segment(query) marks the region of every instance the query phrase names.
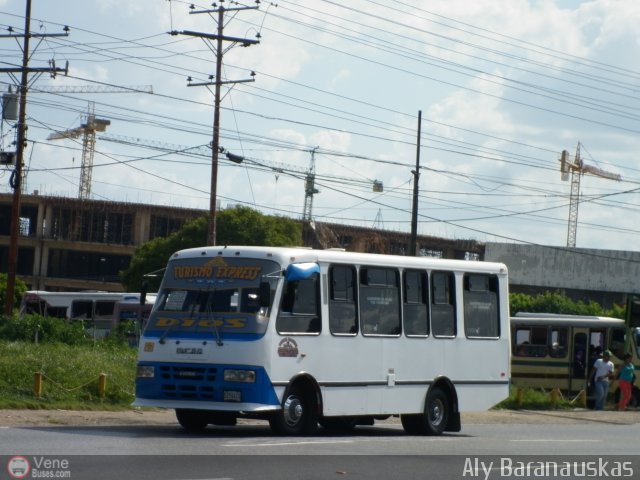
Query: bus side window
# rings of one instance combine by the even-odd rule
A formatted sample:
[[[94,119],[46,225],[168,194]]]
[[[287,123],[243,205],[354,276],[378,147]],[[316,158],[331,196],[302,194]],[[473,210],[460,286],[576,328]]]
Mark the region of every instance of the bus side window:
[[[406,270],[403,275],[403,317],[405,334],[408,336],[425,336],[429,334],[428,303],[428,278],[425,271],[418,271]]]
[[[591,368],[599,357],[601,357],[602,353],[605,348],[606,335],[604,330],[597,330],[591,329],[589,335],[588,362],[588,368]]]
[[[498,284],[498,280],[496,276],[483,275],[479,274],[465,274],[463,281],[464,288],[463,291],[464,319],[465,331],[466,336],[471,338],[478,337],[486,338],[487,337],[494,338],[499,337]]]
[[[89,300],[78,300],[72,302],[71,307],[71,311],[70,318],[75,319],[92,319],[93,315],[93,301]]]
[[[367,267],[360,269],[359,293],[360,297],[360,311],[362,323],[362,330],[363,334],[386,335],[399,335],[401,331],[399,293],[398,270]]]
[[[308,278],[285,283],[284,288],[284,292],[279,313],[276,322],[276,328],[279,333],[319,333],[321,329],[319,302],[319,286],[318,275],[316,274]]]
[[[431,276],[431,287],[432,291],[431,302],[431,329],[434,336],[452,337],[456,335],[455,287],[455,278],[452,272],[433,272]]]
[[[333,334],[356,334],[358,330],[356,302],[356,272],[354,266],[338,265],[334,265],[329,268],[329,320],[330,332]]]
[[[625,351],[625,329],[612,329],[610,335],[609,350],[617,357],[621,359],[624,357]]]
[[[95,305],[95,319],[110,319],[113,315],[115,307],[115,300],[96,300]]]
[[[556,358],[563,358],[567,355],[568,349],[568,332],[567,328],[552,328],[551,333],[551,348],[549,351],[549,356]]]
[[[534,357],[545,357],[547,354],[547,344],[548,340],[547,335],[548,330],[546,326],[534,326],[530,327],[521,327],[516,330],[515,335],[514,356]]]

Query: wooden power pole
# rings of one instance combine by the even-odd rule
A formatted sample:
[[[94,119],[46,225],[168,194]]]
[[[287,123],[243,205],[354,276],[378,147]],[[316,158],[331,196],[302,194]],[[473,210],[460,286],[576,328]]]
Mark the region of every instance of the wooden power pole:
[[[56,67],[54,62],[50,60],[50,66],[42,68],[29,68],[29,61],[30,57],[29,42],[32,37],[68,36],[68,28],[64,27],[65,33],[59,34],[32,34],[30,29],[31,11],[31,0],[26,0],[25,26],[23,34],[10,33],[1,37],[23,38],[22,63],[21,68],[1,68],[0,73],[20,73],[19,91],[19,107],[16,142],[16,161],[14,170],[11,176],[11,186],[13,190],[13,197],[10,232],[7,284],[4,311],[6,315],[12,314],[14,305],[15,283],[17,271],[18,249],[18,237],[20,225],[21,193],[22,186],[24,149],[26,140],[26,117],[27,95],[29,84],[29,73],[40,73],[47,72],[54,76],[59,72],[68,73],[68,64],[64,69]]]
[[[212,82],[193,83],[189,80],[189,86],[214,85],[214,118],[212,146],[211,184],[210,191],[210,212],[208,220],[207,237],[208,245],[216,245],[216,226],[218,159],[221,148],[219,143],[221,90],[222,85],[255,81],[254,78],[243,80],[222,81],[223,42],[229,42],[233,44],[240,44],[245,47],[259,43],[259,40],[252,40],[224,35],[224,25],[225,13],[242,11],[252,9],[258,9],[258,6],[250,7],[236,7],[226,8],[220,0],[220,5],[213,9],[199,10],[192,9],[189,13],[194,14],[206,13],[210,15],[217,14],[217,34],[212,34],[189,31],[171,31],[171,35],[187,35],[201,38],[206,41],[216,41],[216,71]],[[237,163],[242,162],[242,157],[227,153],[227,158]]]

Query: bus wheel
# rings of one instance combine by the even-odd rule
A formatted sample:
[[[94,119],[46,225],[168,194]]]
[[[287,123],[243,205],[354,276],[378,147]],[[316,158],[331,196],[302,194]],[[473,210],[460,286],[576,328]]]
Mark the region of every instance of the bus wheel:
[[[298,387],[294,386],[286,392],[282,405],[282,409],[277,412],[269,419],[270,427],[275,433],[283,435],[301,435],[314,433],[317,429],[317,415],[313,399],[313,395],[304,391]]]
[[[450,407],[447,395],[439,388],[435,387],[428,395],[425,407],[425,412],[424,416],[426,431],[427,435],[440,435],[446,428],[449,416],[449,411]]]
[[[424,421],[425,420],[424,415],[420,414],[402,414],[400,417],[402,426],[405,432],[410,435],[421,435],[425,434]]]
[[[204,431],[208,424],[205,413],[196,410],[180,409],[176,409],[176,416],[179,423],[185,430],[194,433]]]

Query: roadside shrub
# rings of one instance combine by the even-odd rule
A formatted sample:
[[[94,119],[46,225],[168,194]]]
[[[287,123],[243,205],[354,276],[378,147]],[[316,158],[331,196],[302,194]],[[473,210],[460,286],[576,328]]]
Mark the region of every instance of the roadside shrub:
[[[81,321],[74,321],[70,322],[59,318],[45,317],[37,315],[26,315],[21,318],[17,316],[7,317],[3,317],[0,323],[0,339],[11,341],[20,341],[38,343],[51,343],[58,342],[70,345],[78,345],[85,344],[91,341]]]
[[[522,398],[518,400],[517,387],[512,387],[509,397],[498,404],[493,408],[500,409],[509,409],[516,410],[520,409],[535,410],[548,410],[553,408],[560,409],[570,409],[579,406],[572,403],[567,399],[562,396],[559,397],[557,402],[554,406],[551,400],[551,392],[543,389],[522,388]]]

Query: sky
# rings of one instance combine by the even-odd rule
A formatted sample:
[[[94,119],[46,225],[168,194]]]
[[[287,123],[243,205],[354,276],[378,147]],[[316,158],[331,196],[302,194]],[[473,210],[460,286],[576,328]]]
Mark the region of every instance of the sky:
[[[580,176],[576,247],[640,251],[640,112],[640,3],[635,0],[408,0],[391,2],[384,0],[283,0],[275,1],[225,3],[224,36],[260,42],[249,46],[224,41],[220,147],[245,159],[237,165],[221,154],[217,180],[217,199],[221,208],[242,204],[271,215],[302,219],[306,176],[314,166],[315,190],[310,211],[315,221],[410,232],[414,178],[418,162],[418,234],[479,241],[567,246],[571,179],[562,179],[559,159],[564,149],[573,163],[578,153],[583,165],[621,178],[604,178],[587,173]],[[69,66],[67,75],[29,74],[24,192],[78,198],[83,138],[49,139],[52,135],[81,127],[90,111],[110,124],[96,135],[90,193],[92,199],[208,209],[210,201],[214,90],[210,84],[216,67],[216,43],[184,32],[217,34],[217,14],[193,13],[215,8],[212,4],[165,0],[32,0],[31,27],[33,33],[61,33],[66,25],[70,35],[31,39],[29,67]],[[23,41],[6,35],[24,32],[26,0],[0,0],[0,68],[20,67]],[[1,146],[6,152],[15,148],[15,120],[2,121]],[[6,92],[19,82],[19,74],[0,73],[0,90]],[[10,167],[0,167],[0,192],[9,192]]]

